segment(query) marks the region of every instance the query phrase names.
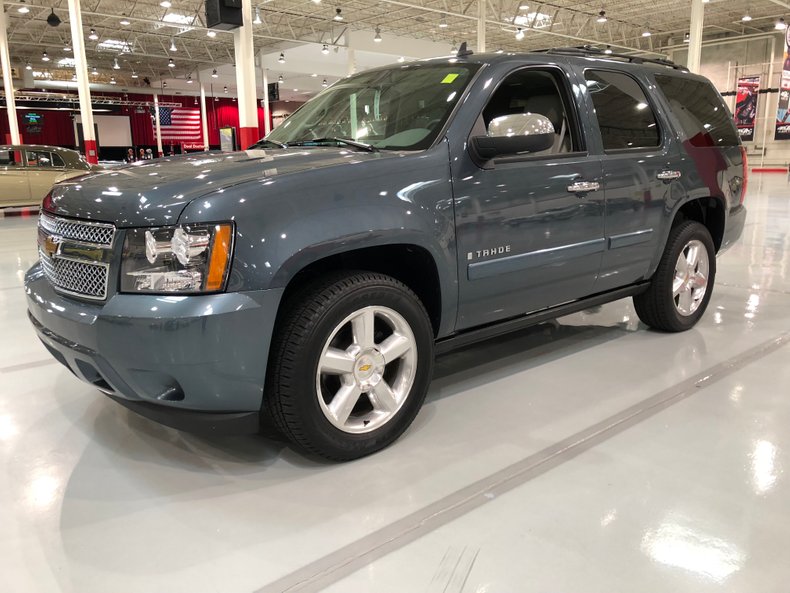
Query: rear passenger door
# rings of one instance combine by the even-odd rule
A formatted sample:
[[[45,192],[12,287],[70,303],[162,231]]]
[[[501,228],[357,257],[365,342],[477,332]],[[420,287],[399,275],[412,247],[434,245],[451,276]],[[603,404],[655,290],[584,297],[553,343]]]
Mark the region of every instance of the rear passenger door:
[[[606,248],[594,292],[600,292],[634,283],[645,277],[655,256],[663,248],[660,244],[669,204],[673,203],[672,192],[682,192],[678,179],[683,168],[677,143],[665,125],[660,108],[649,96],[656,90],[648,82],[623,71],[592,68],[582,71],[583,82],[587,90],[588,104],[599,132],[594,140],[600,147],[603,157]]]
[[[30,192],[27,171],[23,161],[23,152],[7,149],[0,151],[0,206],[17,205],[27,204],[31,202],[30,197]]]
[[[65,164],[60,156],[50,151],[28,149],[26,152],[30,189],[30,197],[33,202],[39,202],[43,199],[53,186],[65,172]]]

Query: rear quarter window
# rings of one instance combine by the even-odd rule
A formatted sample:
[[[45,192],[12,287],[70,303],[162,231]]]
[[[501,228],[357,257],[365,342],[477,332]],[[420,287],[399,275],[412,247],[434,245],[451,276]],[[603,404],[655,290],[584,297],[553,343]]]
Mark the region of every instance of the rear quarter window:
[[[677,125],[683,130],[692,146],[701,147],[724,146],[738,146],[740,142],[731,114],[716,91],[710,83],[676,76],[656,75],[656,83],[668,101],[672,115]]]

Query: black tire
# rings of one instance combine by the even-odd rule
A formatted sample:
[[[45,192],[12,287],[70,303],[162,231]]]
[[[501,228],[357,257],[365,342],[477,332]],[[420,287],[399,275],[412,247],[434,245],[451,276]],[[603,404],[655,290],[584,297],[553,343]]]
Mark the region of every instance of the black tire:
[[[277,324],[271,349],[262,413],[270,415],[279,430],[293,443],[318,456],[337,461],[353,460],[373,453],[391,444],[408,428],[420,410],[432,377],[434,336],[430,320],[420,300],[406,285],[391,277],[378,273],[349,271],[330,274],[306,285],[293,294]],[[318,366],[325,345],[344,319],[366,307],[385,307],[396,312],[408,323],[416,346],[416,370],[412,373],[413,381],[400,407],[383,425],[363,434],[353,434],[340,429],[331,422],[322,408],[317,381]]]
[[[695,221],[685,221],[674,226],[670,232],[662,258],[647,290],[643,293],[633,297],[636,312],[641,321],[653,328],[669,332],[678,332],[687,330],[693,327],[704,313],[712,295],[716,271],[715,247],[709,231],[705,226]],[[696,310],[689,314],[682,314],[673,296],[673,285],[676,263],[681,254],[691,241],[699,241],[705,247],[708,263],[708,273],[706,290]]]

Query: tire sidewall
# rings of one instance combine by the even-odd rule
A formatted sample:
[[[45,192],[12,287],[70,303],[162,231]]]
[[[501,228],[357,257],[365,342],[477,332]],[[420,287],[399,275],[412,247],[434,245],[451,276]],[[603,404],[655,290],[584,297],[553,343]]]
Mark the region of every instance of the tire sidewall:
[[[292,395],[302,429],[327,456],[337,458],[354,458],[366,455],[385,447],[401,435],[415,418],[421,407],[432,376],[433,358],[433,334],[430,322],[425,311],[419,301],[407,291],[385,283],[357,287],[328,302],[316,320],[295,358],[298,368],[305,369],[294,374]],[[359,434],[347,433],[334,426],[326,417],[320,405],[316,388],[316,375],[321,354],[326,341],[341,321],[354,312],[365,307],[373,305],[387,307],[398,312],[408,323],[414,336],[417,350],[417,366],[414,379],[409,394],[401,407],[392,418],[379,428],[369,433]]]

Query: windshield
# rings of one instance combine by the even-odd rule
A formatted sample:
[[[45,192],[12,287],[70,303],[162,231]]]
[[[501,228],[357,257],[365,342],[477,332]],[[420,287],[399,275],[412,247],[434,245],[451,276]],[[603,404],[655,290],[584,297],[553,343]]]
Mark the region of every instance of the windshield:
[[[342,80],[325,90],[308,102],[267,136],[265,140],[286,145],[303,144],[311,145],[339,143],[342,138],[367,144],[380,149],[421,150],[429,147],[434,141],[479,65],[445,63],[441,64],[415,64],[387,70],[367,72]]]

